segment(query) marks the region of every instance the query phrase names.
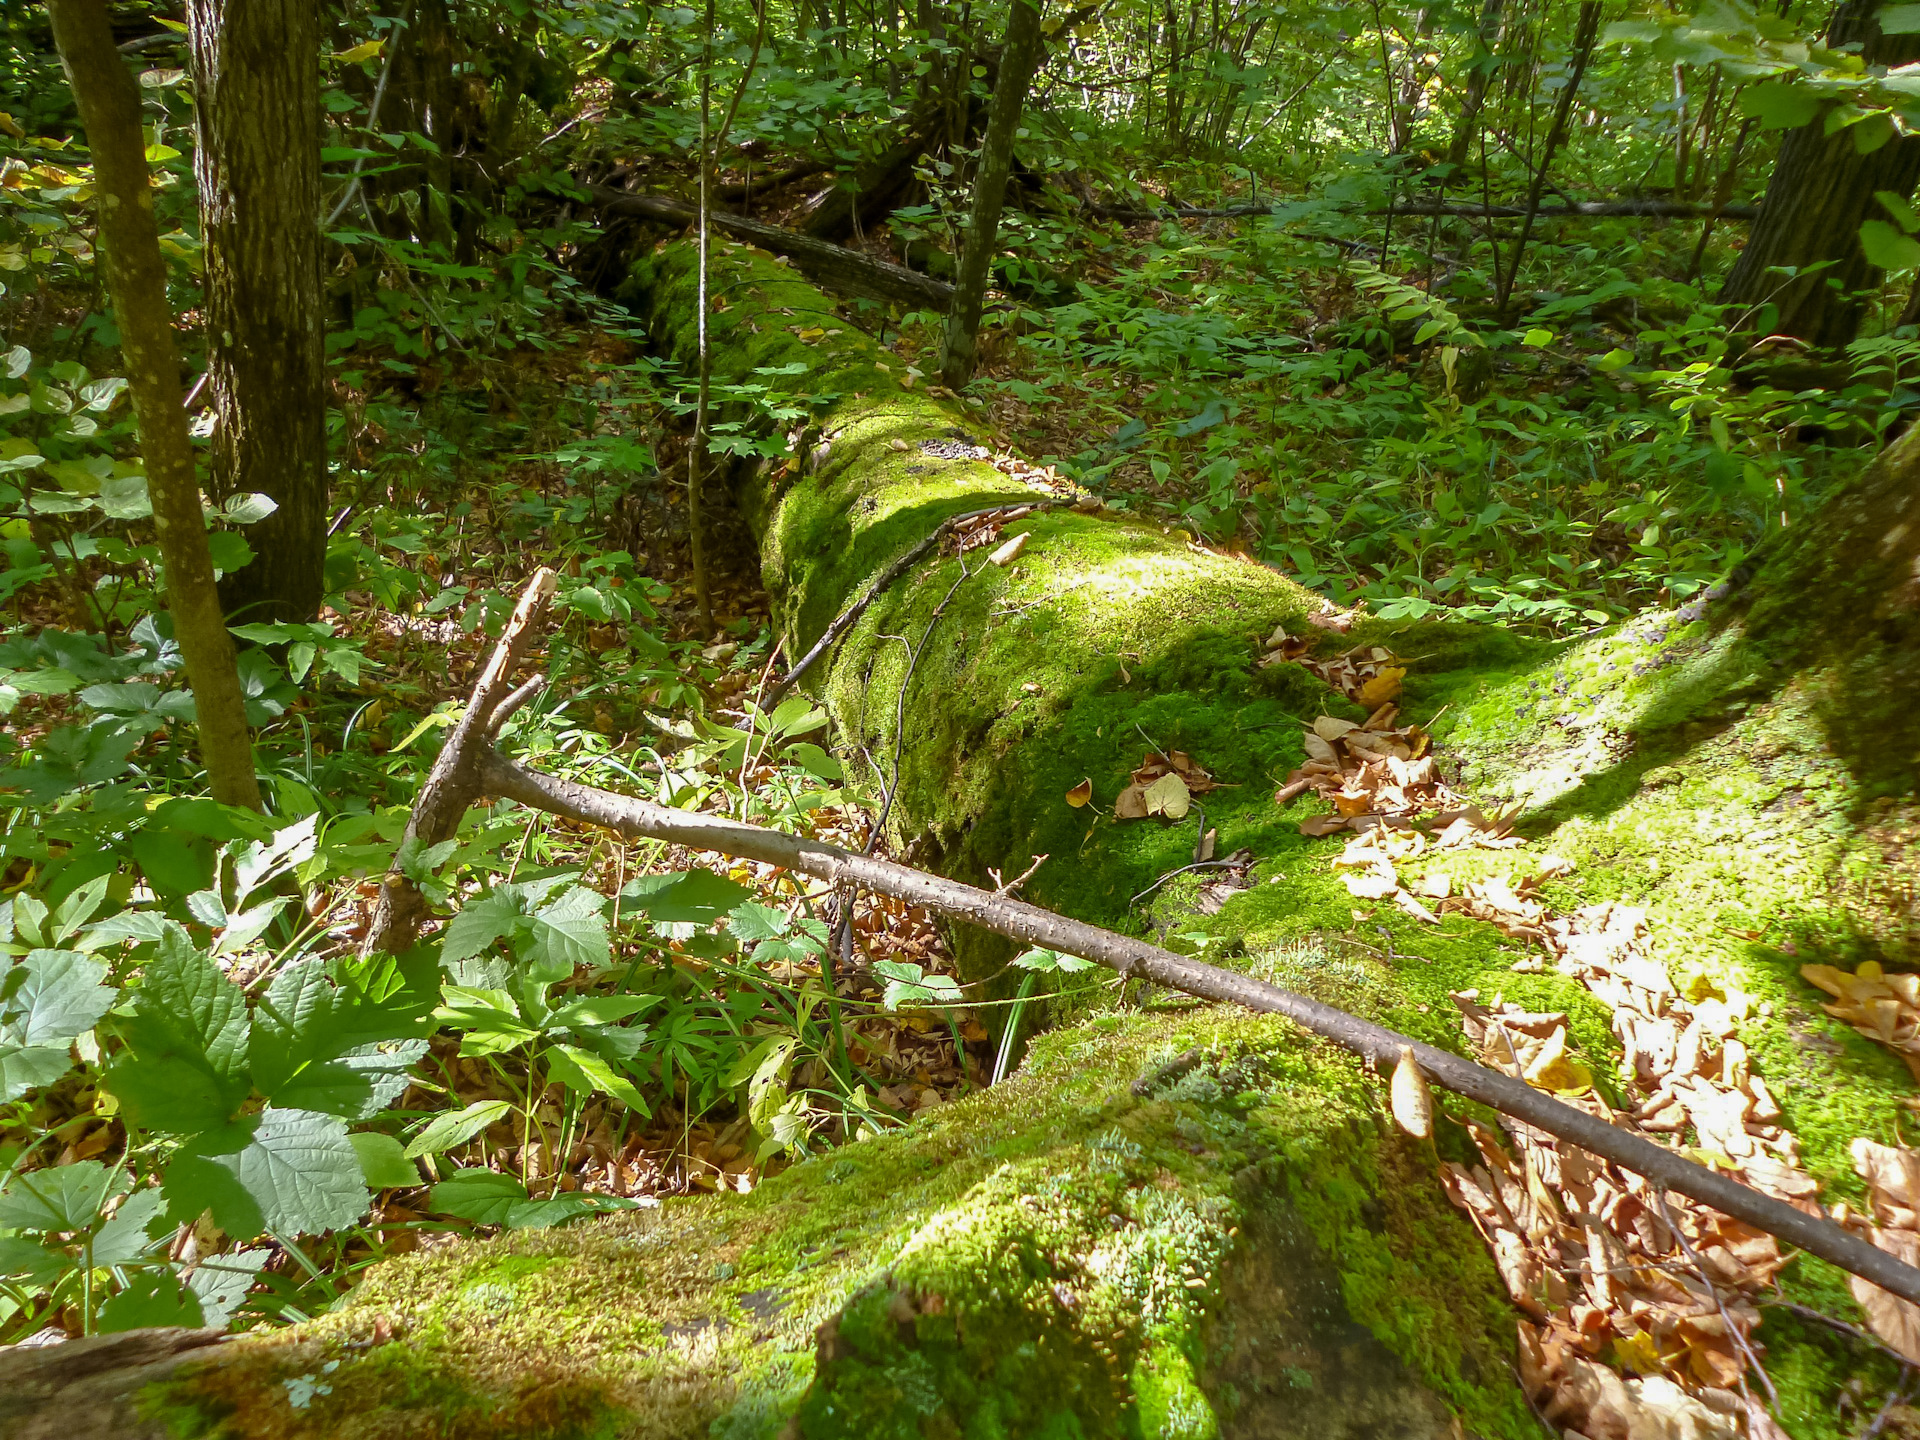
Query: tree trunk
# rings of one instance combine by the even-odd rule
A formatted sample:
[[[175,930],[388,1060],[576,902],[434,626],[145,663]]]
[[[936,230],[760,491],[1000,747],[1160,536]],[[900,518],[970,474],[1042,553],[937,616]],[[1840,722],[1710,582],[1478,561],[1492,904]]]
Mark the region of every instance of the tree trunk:
[[[1032,0],[1013,0],[973,189],[968,228],[957,269],[954,299],[947,316],[940,365],[944,384],[958,390],[973,377],[978,331],[1013,154],[1014,141],[1028,89],[1044,53],[1039,10]]]
[[[1909,197],[1920,177],[1920,137],[1899,137],[1864,156],[1855,149],[1855,128],[1827,135],[1819,118],[1785,136],[1759,217],[1720,294],[1720,302],[1746,307],[1733,315],[1737,327],[1797,337],[1818,348],[1839,350],[1855,339],[1865,307],[1858,293],[1878,285],[1882,272],[1868,261],[1857,236],[1862,223],[1881,214],[1873,193],[1884,190]],[[1876,18],[1877,0],[1847,0],[1835,11],[1825,38],[1829,48],[1858,42],[1868,66],[1891,68],[1920,59],[1920,35],[1883,35]],[[1801,272],[1790,279],[1772,272],[1777,266]]]
[[[122,337],[122,355],[144,460],[155,528],[165,567],[168,605],[193,689],[202,757],[214,799],[258,810],[260,802],[240,684],[216,586],[180,384],[180,369],[167,298],[167,275],[158,242],[136,85],[113,41],[104,0],[53,0],[49,7],[59,50],[73,89],[93,159],[108,290]]]
[[[1446,156],[1447,162],[1454,167],[1464,166],[1479,130],[1480,113],[1483,107],[1502,27],[1502,17],[1505,0],[1483,0],[1477,31],[1477,46],[1463,96],[1461,110]]]
[[[205,243],[205,333],[216,424],[212,444],[212,490],[217,499],[254,491],[269,496],[278,508],[246,533],[256,558],[222,584],[229,611],[244,622],[313,619],[324,593],[327,481],[319,197],[318,8],[305,0],[190,0],[188,12],[199,138],[196,165]]]

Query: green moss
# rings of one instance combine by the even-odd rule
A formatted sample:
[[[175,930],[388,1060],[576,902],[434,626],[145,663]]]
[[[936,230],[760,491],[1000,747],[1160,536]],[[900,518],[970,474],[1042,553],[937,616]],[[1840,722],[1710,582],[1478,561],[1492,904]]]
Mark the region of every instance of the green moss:
[[[1513,1329],[1497,1279],[1471,1227],[1427,1184],[1406,1184],[1429,1164],[1379,1113],[1372,1084],[1353,1062],[1255,1016],[1113,1015],[1039,1041],[1020,1078],[887,1136],[798,1165],[746,1197],[696,1199],[567,1229],[461,1242],[379,1267],[344,1311],[283,1334],[250,1339],[166,1392],[167,1412],[250,1436],[764,1436],[783,1431],[811,1437],[1209,1434],[1219,1319],[1275,1310],[1272,1284],[1246,1285],[1243,1272],[1288,1242],[1292,1276],[1318,1267],[1336,1304],[1312,1307],[1346,1352],[1361,1337],[1387,1390],[1445,1395],[1479,1434],[1519,1437],[1533,1432],[1507,1374]],[[285,1382],[301,1375],[331,1387],[296,1409]]]

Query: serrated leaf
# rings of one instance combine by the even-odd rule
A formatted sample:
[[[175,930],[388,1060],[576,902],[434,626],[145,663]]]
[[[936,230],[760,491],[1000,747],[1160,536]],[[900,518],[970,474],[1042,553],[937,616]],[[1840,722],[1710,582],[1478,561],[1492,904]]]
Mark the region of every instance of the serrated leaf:
[[[500,1225],[510,1229],[548,1228],[586,1214],[639,1207],[635,1200],[573,1192],[542,1200],[530,1200],[524,1186],[514,1178],[488,1170],[472,1168],[459,1171],[433,1187],[429,1199],[434,1211],[483,1224]]]
[[[437,1154],[464,1144],[513,1110],[512,1102],[503,1100],[477,1101],[457,1111],[444,1112],[433,1117],[426,1126],[405,1148],[404,1156],[409,1160],[432,1154]]]
[[[199,1301],[203,1312],[202,1324],[214,1328],[225,1328],[264,1265],[272,1256],[272,1250],[260,1248],[218,1254],[200,1262],[187,1278],[186,1284]]]
[[[533,979],[551,982],[569,977],[577,967],[603,968],[611,962],[611,952],[606,921],[601,913],[606,898],[591,890],[576,885],[527,921],[529,939],[524,953]]]
[[[149,1232],[151,1226],[160,1219],[165,1208],[165,1197],[156,1189],[144,1189],[127,1196],[109,1220],[99,1230],[92,1248],[92,1258],[96,1267],[108,1267],[132,1263],[148,1255],[158,1242]]]
[[[66,1074],[72,1066],[72,1057],[69,1045],[23,1047],[0,1044],[0,1103],[15,1100],[33,1089],[52,1084]]]
[[[0,1195],[0,1227],[47,1232],[91,1229],[106,1201],[131,1189],[131,1180],[123,1170],[105,1167],[100,1161],[88,1160],[15,1175]]]
[[[464,906],[449,922],[443,934],[441,957],[442,963],[450,965],[480,954],[499,939],[512,933],[523,917],[518,896],[506,887],[499,887],[488,894]]]
[[[754,893],[750,889],[709,870],[696,869],[688,872],[647,875],[634,878],[621,892],[626,907],[640,912],[656,924],[710,925]]]
[[[55,1046],[64,1051],[65,1045],[97,1023],[115,1003],[116,992],[105,984],[107,965],[74,951],[34,949],[0,976],[0,1044],[15,1047]]]
[[[787,912],[756,902],[747,902],[735,907],[728,915],[729,931],[742,945],[782,937],[790,927],[791,919]]]
[[[366,1112],[377,1072],[405,1069],[411,1056],[381,1048],[419,1029],[418,1003],[411,993],[399,989],[383,1002],[355,986],[337,984],[326,961],[311,958],[282,968],[275,976],[255,1013],[250,1051],[253,1083],[279,1108],[319,1111],[355,1119]]]
[[[354,1224],[366,1210],[370,1198],[361,1176],[360,1162],[343,1120],[331,1115],[271,1108],[262,1111],[252,1141],[235,1155],[210,1157],[211,1164],[230,1171],[259,1207],[264,1229],[277,1235],[316,1234]]]
[[[171,1135],[213,1130],[229,1121],[253,1089],[247,1061],[251,1026],[243,994],[206,954],[196,949],[177,926],[169,926],[143,976],[135,1015],[120,1026],[129,1050],[102,1077],[106,1088],[119,1099],[134,1124]]]

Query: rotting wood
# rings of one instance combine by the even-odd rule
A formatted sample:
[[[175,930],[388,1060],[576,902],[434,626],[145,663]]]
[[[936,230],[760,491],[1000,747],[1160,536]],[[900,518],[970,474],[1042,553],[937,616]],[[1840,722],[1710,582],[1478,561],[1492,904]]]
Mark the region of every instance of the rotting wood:
[[[830,242],[723,210],[711,210],[708,221],[714,228],[790,260],[813,281],[846,294],[944,311],[952,299],[952,284]],[[678,226],[697,224],[698,207],[669,196],[630,193],[603,186],[583,186],[601,213]]]
[[[839,887],[855,887],[907,901],[1018,941],[1094,960],[1120,974],[1201,998],[1285,1017],[1390,1074],[1408,1051],[1431,1083],[1502,1112],[1801,1248],[1906,1300],[1920,1304],[1920,1271],[1821,1216],[1795,1208],[1560,1101],[1515,1078],[1242,973],[1221,969],[1013,898],[818,841],[715,816],[680,810],[526,770],[499,754],[493,743],[506,698],[506,681],[554,587],[551,571],[541,571],[527,584],[510,626],[482,671],[464,720],[450,732],[407,834],[437,834],[482,795],[497,796],[633,838],[653,839],[779,866]],[[396,867],[383,886],[382,904],[396,903],[405,917],[425,914],[417,889]]]

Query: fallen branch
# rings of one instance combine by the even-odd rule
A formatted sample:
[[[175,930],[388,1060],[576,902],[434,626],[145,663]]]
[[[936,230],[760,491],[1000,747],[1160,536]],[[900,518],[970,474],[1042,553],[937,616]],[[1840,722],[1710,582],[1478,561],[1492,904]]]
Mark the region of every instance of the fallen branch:
[[[1537,218],[1624,218],[1755,220],[1759,206],[1731,204],[1716,210],[1714,206],[1655,199],[1621,199],[1539,207]],[[1130,223],[1161,219],[1195,219],[1240,218],[1271,213],[1282,201],[1268,201],[1255,204],[1211,208],[1165,207],[1140,209],[1095,205],[1085,207],[1097,217]],[[1414,199],[1402,201],[1393,210],[1399,216],[1524,219],[1525,206]],[[1375,206],[1359,213],[1384,213],[1385,206]]]
[[[1502,1112],[1801,1248],[1906,1300],[1920,1304],[1920,1271],[1819,1215],[1806,1213],[1564,1103],[1517,1079],[1239,972],[1220,969],[1018,900],[818,841],[715,816],[676,809],[525,770],[494,749],[509,673],[553,590],[553,573],[544,569],[531,579],[498,646],[483,669],[466,714],[449,734],[406,832],[422,838],[450,833],[466,806],[489,794],[621,834],[759,861],[813,877],[835,887],[859,887],[932,910],[1023,943],[1091,959],[1122,976],[1258,1012],[1281,1015],[1389,1072],[1405,1048],[1432,1083]],[[383,886],[382,902],[406,917],[424,913],[424,900],[396,865]]]
[[[944,311],[952,298],[953,287],[947,282],[827,241],[726,211],[710,210],[709,224],[731,236],[787,258],[820,285],[852,295]],[[601,185],[581,186],[602,214],[624,216],[676,226],[692,225],[698,221],[697,206],[668,196],[630,193]]]

